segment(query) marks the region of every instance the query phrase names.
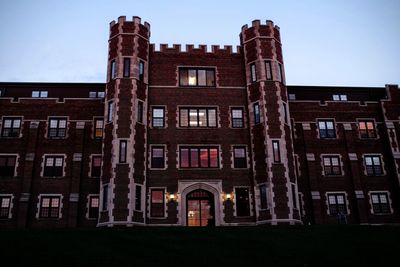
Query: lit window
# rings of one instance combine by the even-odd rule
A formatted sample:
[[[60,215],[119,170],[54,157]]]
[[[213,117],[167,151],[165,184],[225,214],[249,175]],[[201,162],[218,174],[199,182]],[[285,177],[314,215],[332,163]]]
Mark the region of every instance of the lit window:
[[[258,101],[256,104],[255,102],[253,106],[254,112],[255,124],[260,124],[261,122],[260,107]]]
[[[266,209],[268,208],[267,193],[267,186],[264,184],[263,184],[259,186],[260,194],[260,208],[262,209]]]
[[[130,76],[130,58],[124,58],[123,71],[123,77],[126,78]]]
[[[364,121],[359,121],[358,124],[361,138],[376,138],[376,134],[375,125],[374,121],[370,120],[366,120]]]
[[[271,63],[270,61],[266,61],[265,63],[266,71],[266,79],[268,80],[272,80],[272,72]]]
[[[296,94],[289,94],[289,100],[296,100]]]
[[[151,168],[164,168],[165,166],[165,158],[164,147],[157,147],[153,146],[151,150]]]
[[[11,196],[0,196],[0,219],[8,219],[10,215],[9,213],[10,213],[11,200]]]
[[[110,75],[111,79],[115,79],[116,77],[116,65],[115,60],[112,60],[111,63],[111,71]]]
[[[236,199],[235,204],[236,202],[236,215],[239,216],[250,216],[250,210],[249,193],[249,189],[247,188],[235,188],[235,195]]]
[[[180,147],[180,168],[219,168],[219,153],[217,147]]]
[[[67,118],[50,118],[49,121],[48,137],[51,138],[62,138],[66,137]]]
[[[138,185],[136,185],[135,190],[136,190],[135,193],[135,210],[139,211],[143,209],[141,207],[142,199],[141,201],[142,190],[142,186]]]
[[[0,157],[0,177],[13,177],[15,174],[16,156],[11,156],[3,155],[1,156]]]
[[[20,118],[18,118],[4,117],[3,122],[2,132],[1,136],[4,137],[18,137],[20,133],[22,119]]]
[[[93,156],[92,159],[91,173],[91,177],[100,177],[101,171],[102,157],[100,156]]]
[[[280,163],[281,161],[280,154],[280,150],[279,141],[275,141],[277,140],[273,141],[272,140],[273,151],[273,155],[274,163]]]
[[[194,86],[211,87],[215,86],[215,70],[213,69],[196,69],[184,68],[180,68],[179,72],[180,78],[179,76],[180,86]]]
[[[255,82],[257,79],[256,67],[254,63],[250,65],[251,79],[252,82]]]
[[[339,156],[323,156],[323,159],[324,173],[326,176],[333,175],[341,175],[341,171],[340,162]]]
[[[127,159],[126,160],[127,152],[127,141],[125,140],[120,140],[120,145],[119,149],[120,147],[119,156],[119,163],[126,163]]]
[[[108,103],[107,118],[107,122],[112,122],[113,118],[113,110],[114,106],[113,105],[113,101],[109,101]]]
[[[328,200],[329,215],[336,215],[339,213],[343,214],[347,214],[347,210],[345,198],[345,194],[341,193],[337,193],[333,194],[327,194]]]
[[[48,91],[32,91],[32,95],[30,95],[34,98],[47,98],[48,96]]]
[[[334,94],[333,96],[332,94],[332,99],[335,101],[347,101],[347,95],[341,94],[343,95]]]
[[[164,191],[163,189],[151,189],[151,217],[164,217],[164,201],[165,203]]]
[[[139,79],[140,81],[144,81],[144,63],[143,61],[139,61]]]
[[[89,98],[104,98],[105,96],[105,92],[101,91],[90,91],[89,94]]]
[[[365,156],[364,158],[365,162],[367,175],[372,176],[378,175],[382,175],[383,174],[383,170],[380,156]]]
[[[45,197],[41,197],[40,207],[39,216],[41,218],[59,218],[60,201],[60,197],[58,196],[47,196]]]
[[[234,159],[234,168],[247,168],[247,164],[246,149],[245,147],[233,147]]]
[[[181,108],[179,109],[180,113],[180,127],[216,127],[216,115],[217,113],[216,108]]]
[[[97,196],[90,196],[89,199],[89,210],[88,215],[89,219],[94,219],[98,218],[99,204],[99,197]]]
[[[374,214],[387,214],[391,212],[390,210],[388,198],[388,194],[386,193],[371,193],[371,198],[372,206]]]
[[[243,128],[244,126],[243,112],[243,108],[233,108],[231,109],[232,123],[232,128]]]
[[[45,163],[43,175],[45,177],[59,177],[63,176],[63,172],[64,158],[63,156],[46,156],[45,159]]]
[[[319,120],[318,123],[320,138],[322,139],[331,138],[335,138],[336,136],[334,124],[334,121],[332,120]]]
[[[164,118],[165,112],[164,107],[153,107],[152,114],[152,126],[155,128],[163,128],[164,126]]]
[[[95,133],[94,137],[97,138],[102,138],[103,136],[103,119],[95,119],[94,122],[95,127],[94,131]]]

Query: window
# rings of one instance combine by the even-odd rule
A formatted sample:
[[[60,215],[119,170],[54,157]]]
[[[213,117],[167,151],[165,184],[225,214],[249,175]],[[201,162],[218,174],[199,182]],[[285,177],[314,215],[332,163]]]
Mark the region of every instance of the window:
[[[0,156],[0,176],[3,177],[14,177],[15,173],[16,158],[18,157],[14,156]]]
[[[126,163],[127,159],[126,160],[127,152],[127,140],[120,140],[120,145],[119,150],[120,148],[119,155],[119,163]]]
[[[101,139],[103,136],[103,123],[104,125],[103,119],[95,119],[94,122],[95,129],[94,130],[94,137],[97,139]]]
[[[113,101],[109,101],[108,104],[107,118],[107,122],[112,122],[113,118],[113,110],[114,106],[113,105]]]
[[[43,175],[45,177],[59,177],[63,176],[63,172],[64,158],[63,156],[45,156],[45,163]]]
[[[124,58],[123,71],[123,77],[125,78],[130,77],[130,58]]]
[[[9,215],[10,211],[11,201],[11,196],[0,196],[0,219],[8,219],[10,214]]]
[[[215,69],[210,69],[184,68],[180,68],[179,72],[180,78],[180,86],[194,86],[211,87],[215,86]]]
[[[288,123],[288,119],[287,108],[286,103],[283,103],[284,118],[284,122],[287,124]]]
[[[244,123],[243,108],[233,108],[231,109],[232,123],[232,128],[242,128],[244,127]]]
[[[330,193],[332,194],[327,194],[328,200],[329,215],[336,215],[339,213],[343,214],[347,214],[347,210],[345,198],[345,194],[343,193]]]
[[[144,81],[144,63],[143,61],[139,61],[139,79],[140,81]]]
[[[90,91],[89,94],[89,98],[104,98],[105,96],[105,92],[101,91]]]
[[[93,156],[92,158],[91,173],[91,177],[100,177],[101,173],[102,156]]]
[[[342,95],[334,94],[332,97],[333,100],[336,101],[347,101],[347,95]]]
[[[2,134],[0,135],[3,137],[19,137],[20,132],[21,128],[21,124],[22,118],[19,118],[5,117],[3,120]]]
[[[2,97],[5,91],[5,89],[0,89],[0,97]]]
[[[152,127],[157,128],[163,128],[164,126],[164,120],[165,112],[164,107],[153,107],[152,112]]]
[[[44,197],[45,196],[41,197],[40,208],[39,217],[42,218],[59,218],[60,201],[60,197],[58,196],[48,196]]]
[[[235,188],[236,204],[236,215],[239,216],[250,216],[250,212],[249,193],[249,189],[247,188]]]
[[[289,94],[288,97],[289,95],[289,100],[296,100],[296,94]]]
[[[340,160],[339,156],[323,156],[324,175],[328,176],[333,175],[341,175],[341,171]]]
[[[255,124],[260,124],[261,120],[260,113],[260,109],[258,101],[257,103],[254,103],[253,106],[254,110]]]
[[[99,197],[97,196],[90,196],[89,199],[89,205],[88,218],[90,219],[94,219],[98,218],[99,206]]]
[[[373,211],[374,214],[387,214],[391,212],[390,210],[388,198],[388,194],[386,193],[371,193],[371,199]]]
[[[142,210],[141,205],[142,186],[138,185],[136,185],[135,190],[135,210],[139,211]]]
[[[233,147],[234,161],[234,168],[247,168],[247,164],[246,149],[245,147]]]
[[[277,69],[278,73],[277,78],[278,76],[278,81],[283,82],[282,68],[282,64],[278,63],[278,67]]]
[[[180,127],[216,127],[216,119],[217,109],[215,108],[181,108],[179,109],[180,115]]]
[[[336,136],[334,124],[334,121],[332,120],[319,120],[318,123],[319,130],[319,134],[321,139],[331,138],[335,138]]]
[[[260,208],[263,209],[268,209],[267,194],[267,186],[264,184],[263,184],[259,186],[260,194]]]
[[[164,201],[165,203],[164,191],[163,189],[151,189],[151,217],[164,217]]]
[[[251,82],[255,82],[257,79],[256,67],[254,63],[250,65],[251,78]]]
[[[139,123],[143,123],[143,103],[142,101],[138,101],[137,119],[137,120]]]
[[[365,162],[367,175],[372,176],[378,175],[382,175],[383,174],[383,170],[380,156],[365,156]]]
[[[111,71],[110,75],[111,79],[115,79],[116,77],[116,65],[115,60],[112,60],[111,63]]]
[[[67,118],[50,118],[49,121],[48,137],[51,138],[62,138],[66,137]]]
[[[103,186],[103,190],[102,207],[102,211],[104,211],[108,210],[108,184]]]
[[[281,162],[280,151],[279,141],[275,141],[277,140],[273,141],[272,140],[273,151],[273,155],[274,163],[279,163]]]
[[[219,168],[219,152],[218,147],[180,147],[180,168]]]
[[[291,186],[292,199],[293,203],[293,208],[296,209],[297,209],[297,205],[296,192],[296,188],[295,184],[292,183]]]
[[[272,80],[272,72],[271,63],[270,61],[266,61],[265,63],[266,71],[266,79],[268,80]]]
[[[47,98],[48,96],[48,91],[32,91],[32,93],[31,97],[36,98]]]
[[[160,146],[160,147],[153,146],[151,149],[151,168],[164,168],[165,166],[165,162],[164,147]]]
[[[358,123],[360,134],[360,138],[374,138],[378,137],[376,135],[375,124],[373,120],[362,120],[364,121],[359,121]]]

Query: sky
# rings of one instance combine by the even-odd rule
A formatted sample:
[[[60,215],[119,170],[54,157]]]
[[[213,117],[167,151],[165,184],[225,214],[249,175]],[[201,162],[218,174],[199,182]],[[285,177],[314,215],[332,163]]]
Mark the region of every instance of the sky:
[[[138,16],[151,24],[151,42],[157,45],[161,43],[175,44],[239,45],[239,34],[243,24],[250,24],[253,19],[272,20],[281,28],[281,34],[287,84],[294,85],[381,86],[388,84],[400,84],[400,0],[244,0],[240,1],[212,0],[193,1],[189,0],[143,0],[139,1],[127,0],[70,0],[66,1],[48,0],[0,0],[0,82],[105,82],[107,60],[109,23],[124,15],[129,19],[133,16]]]

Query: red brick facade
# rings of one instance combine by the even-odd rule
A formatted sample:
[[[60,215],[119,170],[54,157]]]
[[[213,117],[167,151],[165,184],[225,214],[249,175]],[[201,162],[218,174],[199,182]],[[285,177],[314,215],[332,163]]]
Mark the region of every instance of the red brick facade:
[[[241,44],[235,53],[229,45],[223,48],[187,45],[185,51],[178,45],[161,45],[159,51],[149,42],[151,26],[135,16],[131,22],[122,17],[110,24],[107,84],[0,83],[0,227],[48,227],[166,225],[236,225],[332,223],[399,223],[400,139],[400,91],[397,85],[388,85],[384,88],[361,88],[286,86],[279,27],[268,21],[264,24],[257,20],[242,27],[240,38]]]

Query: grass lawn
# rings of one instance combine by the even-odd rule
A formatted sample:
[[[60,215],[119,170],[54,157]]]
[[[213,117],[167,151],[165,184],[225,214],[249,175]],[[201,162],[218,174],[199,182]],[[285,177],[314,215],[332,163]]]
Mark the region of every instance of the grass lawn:
[[[170,227],[158,228],[148,227],[109,229],[54,229],[46,230],[30,229],[0,230],[0,266],[125,266],[240,266],[396,266],[400,266],[400,226],[266,226],[260,227],[181,228]]]

